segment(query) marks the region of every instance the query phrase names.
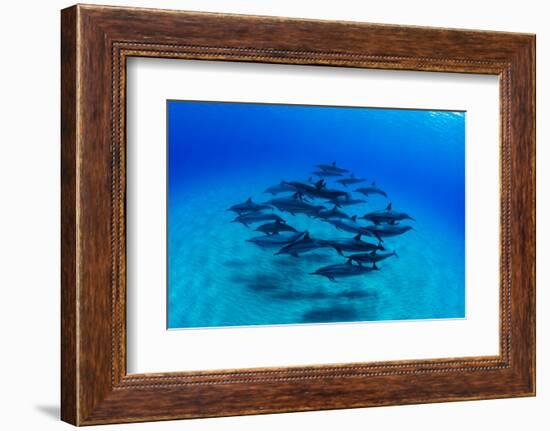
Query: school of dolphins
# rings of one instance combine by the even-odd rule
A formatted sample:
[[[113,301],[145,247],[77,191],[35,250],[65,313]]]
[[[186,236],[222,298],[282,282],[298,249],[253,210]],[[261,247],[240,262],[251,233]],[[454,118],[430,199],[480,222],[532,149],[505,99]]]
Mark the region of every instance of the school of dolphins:
[[[409,214],[394,209],[392,204],[389,200],[385,208],[367,213],[361,216],[348,214],[345,210],[352,212],[355,205],[366,203],[369,196],[378,195],[388,199],[387,193],[373,182],[368,185],[368,180],[356,176],[348,170],[333,163],[327,164],[317,164],[313,173],[319,180],[313,181],[311,176],[307,181],[283,181],[266,189],[264,193],[271,194],[273,198],[261,203],[249,198],[244,202],[233,205],[228,210],[237,214],[233,221],[263,234],[246,240],[264,249],[275,250],[275,255],[290,255],[297,258],[304,254],[321,249],[330,249],[336,252],[335,256],[340,262],[319,268],[309,274],[322,276],[333,282],[341,278],[363,276],[378,269],[377,262],[398,256],[395,250],[391,251],[386,250],[384,238],[400,236],[413,229],[406,221],[415,221]],[[331,224],[339,231],[343,232],[346,236],[330,238],[315,238],[307,231],[298,232],[287,217],[302,214],[312,219]]]

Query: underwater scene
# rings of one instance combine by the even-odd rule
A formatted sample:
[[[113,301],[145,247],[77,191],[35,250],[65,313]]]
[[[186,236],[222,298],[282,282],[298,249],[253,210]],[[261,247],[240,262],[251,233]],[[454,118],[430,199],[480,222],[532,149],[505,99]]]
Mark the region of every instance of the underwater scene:
[[[465,318],[465,111],[454,111],[168,100],[167,105],[167,166],[167,329],[268,325]]]

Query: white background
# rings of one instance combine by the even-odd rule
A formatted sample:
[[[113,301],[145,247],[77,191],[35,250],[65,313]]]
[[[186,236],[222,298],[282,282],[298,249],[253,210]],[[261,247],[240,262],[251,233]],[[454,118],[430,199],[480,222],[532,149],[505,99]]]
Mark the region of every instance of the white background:
[[[127,215],[128,279],[128,373],[340,363],[470,356],[494,356],[498,355],[499,315],[499,225],[494,221],[499,219],[499,82],[497,76],[395,71],[363,70],[359,69],[217,62],[140,58],[128,62],[128,120],[127,166],[128,182]],[[316,325],[290,325],[176,330],[166,331],[166,99],[212,100],[348,106],[364,106],[466,110],[466,299],[467,319],[449,319]]]
[[[59,45],[59,9],[71,4],[63,1],[4,2],[0,19],[3,60],[0,69],[1,118],[0,137],[0,179],[2,202],[0,214],[0,286],[4,295],[0,304],[0,320],[2,331],[0,399],[2,407],[0,427],[11,430],[28,429],[53,430],[71,428],[57,420],[59,405]],[[287,16],[368,21],[372,22],[531,32],[537,32],[538,202],[538,331],[538,397],[532,398],[289,414],[101,427],[96,429],[193,430],[278,430],[282,429],[351,430],[379,429],[434,430],[467,430],[487,427],[500,430],[547,429],[549,421],[550,386],[548,329],[550,302],[544,288],[550,274],[543,264],[549,260],[550,233],[544,220],[550,217],[549,194],[546,186],[550,180],[549,170],[541,169],[550,163],[548,144],[550,105],[548,54],[550,50],[550,32],[545,2],[533,0],[515,1],[464,1],[458,2],[395,0],[391,2],[267,0],[127,1],[110,2],[106,0],[102,3],[126,5]]]

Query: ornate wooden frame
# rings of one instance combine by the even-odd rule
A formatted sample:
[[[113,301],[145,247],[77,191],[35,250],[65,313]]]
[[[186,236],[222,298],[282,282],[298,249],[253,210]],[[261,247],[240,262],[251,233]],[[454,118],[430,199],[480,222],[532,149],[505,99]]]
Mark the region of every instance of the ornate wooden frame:
[[[77,5],[62,11],[61,43],[62,47],[62,221],[62,376],[61,419],[76,425],[359,407],[535,395],[535,35],[397,26],[110,7]],[[125,67],[128,56],[138,56],[252,62],[492,74],[500,76],[501,136],[501,332],[500,355],[493,357],[446,358],[434,360],[344,364],[320,366],[128,375],[125,364],[125,150]]]

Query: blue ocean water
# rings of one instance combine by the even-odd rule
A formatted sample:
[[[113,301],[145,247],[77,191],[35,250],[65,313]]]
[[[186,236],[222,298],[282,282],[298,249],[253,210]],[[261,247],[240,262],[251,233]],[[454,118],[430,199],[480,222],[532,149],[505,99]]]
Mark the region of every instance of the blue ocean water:
[[[465,113],[444,111],[207,102],[167,101],[168,139],[168,328],[184,328],[418,319],[465,318]],[[391,202],[395,210],[406,212],[416,220],[399,222],[415,228],[402,235],[383,239],[385,248],[399,254],[378,263],[378,271],[333,281],[310,273],[327,265],[345,263],[346,259],[329,247],[298,256],[274,255],[275,249],[264,249],[245,240],[262,234],[238,223],[230,223],[237,216],[227,208],[248,199],[260,203],[275,197],[262,192],[268,187],[279,184],[281,180],[306,181],[316,169],[313,165],[334,162],[369,181],[346,188],[350,191],[375,181],[389,196],[370,195],[367,203],[341,208],[349,214],[361,216],[367,212],[384,209]],[[301,214],[293,215],[275,210],[288,224],[317,238],[352,238],[353,234],[340,231],[330,224]],[[327,179],[327,187],[344,189],[335,179]],[[352,191],[355,198],[365,197]]]

